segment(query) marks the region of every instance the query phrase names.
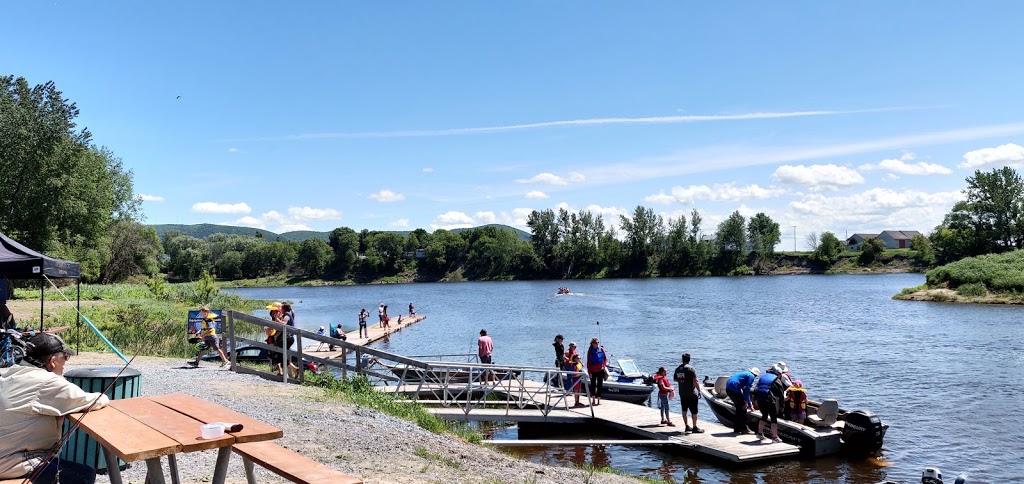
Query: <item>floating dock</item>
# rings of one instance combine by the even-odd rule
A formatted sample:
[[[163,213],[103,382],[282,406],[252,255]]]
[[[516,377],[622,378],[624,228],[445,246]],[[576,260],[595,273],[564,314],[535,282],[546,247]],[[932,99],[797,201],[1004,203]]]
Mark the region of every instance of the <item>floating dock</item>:
[[[407,327],[426,319],[425,315],[418,314],[413,316],[401,315],[401,323],[397,322],[398,318],[392,318],[388,329],[379,327],[379,323],[368,321],[366,335],[365,337],[360,337],[358,329],[351,331],[345,332],[347,343],[364,346],[385,338],[396,332],[398,332]],[[334,358],[339,357],[342,353],[340,349],[333,351],[328,351],[328,345],[317,343],[308,345],[303,348],[303,353],[322,358]]]
[[[467,421],[497,421],[571,423],[595,423],[622,431],[649,440],[642,444],[640,440],[624,440],[619,443],[600,441],[589,445],[670,445],[691,450],[697,453],[734,463],[749,463],[795,457],[800,453],[799,447],[784,443],[773,443],[769,440],[759,441],[755,434],[737,434],[730,428],[715,422],[698,419],[698,425],[706,431],[699,434],[686,434],[682,415],[671,414],[675,427],[660,425],[660,410],[646,406],[605,399],[597,406],[593,407],[594,418],[590,416],[591,407],[575,407],[553,410],[546,416],[538,409],[473,408],[469,413],[458,407],[426,408],[429,412],[445,419]],[[555,441],[535,441],[524,440],[521,445],[563,445]],[[584,445],[576,441],[575,445]]]

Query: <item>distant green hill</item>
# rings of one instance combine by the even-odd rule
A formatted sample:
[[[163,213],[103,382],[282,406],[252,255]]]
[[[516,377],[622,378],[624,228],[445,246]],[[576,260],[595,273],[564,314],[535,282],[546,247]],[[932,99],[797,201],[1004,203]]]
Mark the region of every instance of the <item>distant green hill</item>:
[[[192,225],[172,224],[154,224],[149,226],[154,228],[159,237],[163,237],[167,231],[177,231],[196,238],[204,238],[217,233],[232,235],[245,235],[256,236],[257,234],[266,240],[289,240],[299,242],[312,238],[320,238],[326,241],[329,237],[329,232],[305,231],[294,231],[278,234],[263,229],[211,224],[196,224]],[[514,231],[520,239],[528,241],[532,237],[529,233],[510,226],[499,224],[488,224],[480,227],[494,227]],[[410,231],[386,231],[384,232],[398,233],[404,237],[409,235]],[[457,233],[470,229],[454,229],[450,232]]]

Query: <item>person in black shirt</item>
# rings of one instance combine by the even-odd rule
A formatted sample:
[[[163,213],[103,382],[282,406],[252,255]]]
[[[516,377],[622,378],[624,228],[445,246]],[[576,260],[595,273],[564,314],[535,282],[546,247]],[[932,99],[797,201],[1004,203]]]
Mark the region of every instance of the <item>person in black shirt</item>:
[[[685,432],[690,433],[702,433],[705,431],[697,426],[698,403],[700,394],[699,384],[695,369],[689,364],[691,357],[689,353],[682,353],[682,364],[677,367],[674,373],[674,379],[678,385],[680,399],[683,415],[683,420],[686,425]],[[692,426],[686,423],[686,415],[688,409],[691,414]]]
[[[563,336],[559,334],[555,336],[553,345],[555,353],[555,367],[560,370],[562,369],[566,362],[565,357],[565,352],[563,344]]]

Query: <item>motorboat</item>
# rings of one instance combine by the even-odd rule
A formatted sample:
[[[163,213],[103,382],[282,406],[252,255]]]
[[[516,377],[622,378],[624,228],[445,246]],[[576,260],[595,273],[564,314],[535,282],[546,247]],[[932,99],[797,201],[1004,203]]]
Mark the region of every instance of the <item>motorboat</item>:
[[[562,287],[558,288],[557,293],[559,295],[563,295],[570,294],[570,291],[568,287]]]
[[[783,412],[779,412],[778,429],[778,437],[785,442],[800,447],[802,455],[809,457],[817,457],[836,454],[841,452],[849,454],[870,454],[881,448],[888,425],[881,422],[879,417],[868,411],[850,411],[840,408],[837,400],[827,399],[820,402],[808,400],[806,407],[807,418],[804,425],[781,418]],[[717,418],[724,425],[732,427],[735,416],[735,408],[725,389],[729,376],[720,376],[713,382],[706,376],[701,387],[701,393]],[[747,412],[747,428],[756,432],[761,415],[760,411]]]
[[[607,364],[609,376],[603,384],[602,399],[617,400],[637,404],[648,402],[655,387],[651,375],[641,372],[633,359],[619,359],[614,363]]]

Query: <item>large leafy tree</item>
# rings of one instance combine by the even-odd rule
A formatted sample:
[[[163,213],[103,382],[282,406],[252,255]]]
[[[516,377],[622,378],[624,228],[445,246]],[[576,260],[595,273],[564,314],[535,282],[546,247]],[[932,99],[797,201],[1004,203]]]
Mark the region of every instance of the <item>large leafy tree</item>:
[[[657,267],[656,255],[659,251],[664,237],[665,228],[662,217],[654,213],[653,209],[637,206],[634,211],[632,219],[620,214],[620,225],[625,234],[623,246],[626,258],[622,268],[630,275],[652,276],[652,269]]]
[[[832,232],[826,231],[820,235],[819,241],[815,245],[813,253],[814,259],[828,266],[832,265],[838,260],[839,256],[844,250],[843,244]]]
[[[359,235],[352,229],[348,227],[340,227],[335,229],[330,233],[328,242],[333,252],[333,266],[335,271],[343,278],[353,269],[356,261],[359,248]]]
[[[311,238],[305,240],[301,243],[297,252],[297,263],[303,270],[308,275],[312,277],[320,277],[324,275],[325,271],[333,259],[333,250],[327,242],[319,238]]]
[[[738,211],[734,211],[728,218],[719,224],[715,242],[715,247],[718,253],[719,269],[722,273],[728,273],[740,266],[741,259],[747,240],[745,227],[746,223],[745,219]]]
[[[137,218],[140,201],[134,197],[130,171],[125,171],[120,160],[109,150],[92,145],[89,130],[78,128],[75,121],[80,112],[75,104],[65,99],[52,81],[32,88],[24,78],[0,75],[0,173],[4,174],[0,188],[0,229],[30,247],[60,256],[95,259],[91,262],[83,260],[87,279],[98,277],[100,268],[106,265],[105,255],[109,244],[109,225],[113,220]]]
[[[986,245],[989,253],[1024,247],[1024,182],[1016,171],[1006,166],[988,173],[977,170],[967,181],[965,207],[970,215],[975,234],[979,239],[979,245]]]
[[[763,273],[772,269],[774,264],[773,259],[775,245],[781,241],[781,236],[779,224],[773,221],[769,216],[762,212],[754,215],[749,221],[747,227],[747,231],[753,255],[754,263],[754,268],[757,273]]]
[[[543,266],[544,270],[553,271],[555,263],[555,249],[560,240],[559,227],[556,221],[554,210],[548,209],[541,211],[532,210],[527,219],[527,225],[531,230],[531,238],[530,242],[535,253]]]
[[[111,236],[109,259],[103,270],[102,279],[104,283],[114,283],[124,281],[135,275],[153,276],[159,271],[159,258],[164,254],[159,238],[154,229],[130,220],[120,220],[112,224],[110,232]]]

